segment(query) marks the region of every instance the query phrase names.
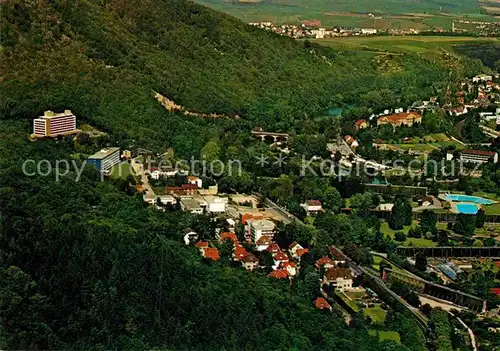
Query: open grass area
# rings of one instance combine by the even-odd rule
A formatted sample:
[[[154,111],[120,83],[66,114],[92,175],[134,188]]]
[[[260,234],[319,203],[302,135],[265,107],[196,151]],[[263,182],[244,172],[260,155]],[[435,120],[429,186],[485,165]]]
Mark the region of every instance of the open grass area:
[[[363,311],[365,315],[365,316],[369,316],[371,319],[373,324],[383,324],[386,318],[387,312],[378,305],[376,305],[376,306],[368,308],[364,308]]]
[[[337,296],[341,298],[354,312],[358,312],[360,309],[360,308],[355,301],[349,300],[345,295],[341,293],[337,293]]]
[[[424,140],[430,142],[441,142],[448,141],[451,139],[444,133],[436,133],[434,134],[430,134],[424,137]]]
[[[455,53],[454,46],[456,45],[470,43],[499,43],[500,39],[494,38],[460,37],[442,36],[376,36],[374,37],[346,37],[322,39],[315,40],[318,44],[339,48],[359,49],[395,53],[417,53],[421,54],[428,53],[436,53],[444,51],[453,54]]]
[[[486,238],[498,236],[500,233],[500,224],[488,224],[487,222],[483,228],[479,228],[475,231],[474,235],[478,237]]]
[[[456,148],[454,149],[460,150],[466,148],[466,146],[456,141],[452,140],[447,140],[449,141],[444,141],[431,143],[429,144],[438,148],[442,148],[450,146],[454,146]]]
[[[404,246],[423,247],[433,247],[437,246],[437,243],[431,240],[424,238],[409,238],[404,242]]]
[[[394,229],[390,228],[389,223],[385,221],[381,223],[381,231],[382,233],[387,235],[394,239],[395,235],[395,234],[397,231],[401,231],[407,234],[410,228],[413,226],[417,226],[418,225],[418,221],[414,220],[412,222],[412,226],[409,226],[404,227],[402,230],[392,230]]]
[[[497,203],[493,204],[484,206],[485,212],[487,214],[491,214],[500,215],[500,203]]]
[[[496,120],[490,120],[488,121],[482,122],[481,124],[491,129],[495,130],[496,128]]]
[[[377,334],[378,333],[380,341],[387,340],[396,341],[394,342],[400,343],[400,337],[398,332],[394,331],[369,330],[369,334],[373,336],[376,336]]]
[[[371,266],[375,269],[376,266],[377,271],[379,271],[381,262],[384,261],[388,264],[392,266],[392,270],[393,270],[400,273],[404,273],[409,274],[403,269],[399,268],[399,267],[394,265],[383,258],[379,256],[373,255],[374,262],[376,262],[377,263]]]
[[[269,21],[279,24],[288,23],[297,23],[301,21],[313,19],[320,20],[323,26],[340,26],[385,29],[407,29],[412,28],[422,30],[439,27],[440,28],[451,29],[452,21],[466,17],[470,19],[474,18],[493,22],[494,16],[482,14],[479,4],[469,0],[425,1],[375,0],[338,0],[334,1],[314,0],[194,0],[199,3],[230,14],[246,22]],[[460,28],[465,27],[457,22],[456,26]],[[369,13],[373,13],[376,17],[370,17]]]
[[[352,299],[360,299],[364,298],[366,294],[365,291],[345,291],[344,293]]]
[[[463,149],[464,145],[452,139],[444,133],[436,133],[434,134],[429,134],[422,138],[415,137],[407,139],[404,143],[390,144],[383,144],[383,149],[389,149],[396,150],[401,152],[410,151],[425,153],[429,153],[433,151],[444,147],[453,146],[457,149]]]
[[[437,244],[431,240],[424,238],[407,238],[405,242],[401,243],[402,246],[429,247],[437,246]],[[390,228],[388,222],[382,222],[381,227],[381,232],[389,236],[394,239],[396,231]],[[418,221],[414,220],[411,226],[406,226],[401,231],[407,235],[410,228],[418,225]]]
[[[372,268],[376,269],[378,272],[380,269],[380,264],[383,260],[383,258],[379,256],[373,256],[373,261]]]
[[[124,161],[119,164],[111,168],[111,171],[110,176],[113,178],[118,178],[125,179],[130,175],[134,175],[133,167],[127,162],[129,161]]]
[[[429,153],[439,148],[430,144],[411,144],[405,143],[407,144],[395,144],[394,146],[401,150],[406,151],[416,151],[425,153]]]
[[[491,200],[500,202],[500,197],[498,197],[495,193],[481,192],[475,192],[474,191],[473,196],[485,197],[483,198],[491,199]],[[459,193],[458,191],[457,193]]]

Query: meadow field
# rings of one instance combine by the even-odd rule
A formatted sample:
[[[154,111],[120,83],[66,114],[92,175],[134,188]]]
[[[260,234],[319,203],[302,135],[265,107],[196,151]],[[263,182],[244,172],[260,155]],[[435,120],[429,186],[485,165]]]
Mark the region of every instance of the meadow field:
[[[500,44],[499,38],[484,38],[460,36],[375,36],[369,37],[365,36],[363,37],[346,37],[322,39],[316,39],[314,42],[339,49],[350,49],[367,50],[379,52],[402,53],[415,53],[420,54],[441,52],[445,51],[451,54],[455,54],[454,46],[464,44],[475,44],[479,43],[488,44]]]
[[[488,11],[488,15],[484,14],[484,7],[493,8],[492,2],[479,4],[476,0],[420,1],[383,0],[376,1],[370,0],[337,0],[333,1],[317,0],[194,0],[201,4],[232,15],[246,22],[269,21],[279,24],[288,23],[299,23],[305,20],[320,20],[323,26],[366,27],[372,27],[380,29],[428,29],[434,27],[450,29],[452,21],[462,18],[490,21],[494,20],[494,11]]]
[[[369,330],[369,334],[375,336],[378,334],[381,341],[384,340],[389,340],[394,341],[398,343],[400,343],[400,338],[399,333],[395,331],[373,330]]]

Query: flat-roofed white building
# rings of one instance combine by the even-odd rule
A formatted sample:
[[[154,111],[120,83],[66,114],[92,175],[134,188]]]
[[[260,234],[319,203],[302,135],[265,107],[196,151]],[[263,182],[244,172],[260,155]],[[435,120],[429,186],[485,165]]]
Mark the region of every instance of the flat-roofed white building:
[[[192,198],[184,198],[180,200],[180,204],[181,208],[183,211],[187,211],[193,214],[203,214],[203,207],[201,206],[199,202]]]
[[[257,242],[263,235],[272,239],[274,236],[275,227],[275,223],[269,220],[264,219],[262,220],[247,220],[246,223],[246,228],[245,228],[253,242]]]
[[[222,213],[226,212],[227,207],[228,203],[228,198],[210,195],[207,195],[202,197],[206,206],[207,211],[211,212],[212,213]]]
[[[103,171],[108,171],[114,166],[121,162],[120,155],[120,148],[116,147],[112,147],[103,149],[91,156],[87,159],[87,163],[95,166],[98,170]]]
[[[161,195],[163,196],[159,196],[160,202],[164,205],[174,205],[178,202],[177,201],[172,195]]]

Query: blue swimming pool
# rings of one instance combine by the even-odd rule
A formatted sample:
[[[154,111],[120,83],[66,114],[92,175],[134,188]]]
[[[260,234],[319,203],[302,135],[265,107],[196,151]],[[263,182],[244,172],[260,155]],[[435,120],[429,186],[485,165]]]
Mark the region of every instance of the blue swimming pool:
[[[478,206],[476,204],[466,203],[460,203],[456,205],[456,208],[459,213],[470,214],[477,214],[478,210]]]
[[[494,201],[480,197],[474,196],[455,194],[445,194],[444,199],[448,201],[459,202],[468,202],[483,205],[488,205],[494,203]]]

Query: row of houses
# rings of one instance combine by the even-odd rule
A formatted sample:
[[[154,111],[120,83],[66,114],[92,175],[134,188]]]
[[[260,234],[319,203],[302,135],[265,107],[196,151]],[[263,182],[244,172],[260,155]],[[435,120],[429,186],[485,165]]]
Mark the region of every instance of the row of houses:
[[[330,247],[330,256],[325,256],[315,261],[315,266],[318,271],[323,273],[321,285],[328,285],[336,291],[344,291],[352,288],[353,284],[353,278],[351,270],[347,267],[348,259],[340,250],[335,247]]]
[[[415,123],[421,123],[422,117],[420,113],[415,111],[411,111],[403,112],[402,109],[396,109],[394,114],[390,114],[390,110],[386,110],[381,114],[379,115],[377,121],[377,126],[388,124],[393,126],[398,127],[402,125],[411,126]],[[364,129],[369,127],[369,122],[365,119],[359,119],[354,122],[354,129],[359,130]],[[372,119],[378,116],[373,115],[369,117]]]
[[[232,245],[231,261],[239,263],[245,270],[252,272],[259,268],[265,268],[261,259],[263,255],[270,255],[272,259],[272,271],[267,274],[269,278],[280,280],[289,280],[292,284],[295,277],[299,274],[301,263],[305,255],[309,255],[309,250],[296,242],[291,243],[286,249],[281,247],[274,241],[276,226],[272,221],[259,218],[253,215],[243,214],[241,220],[245,227],[245,242],[254,244],[255,251],[251,251],[240,242],[235,232],[220,232],[216,237],[219,244],[229,241]],[[321,257],[314,262],[314,266],[321,276],[318,286],[318,292],[326,285],[332,289],[341,292],[352,289],[353,283],[353,276],[351,271],[347,266],[349,259],[337,248],[331,247],[328,256]],[[198,236],[193,230],[186,230],[184,238],[186,245],[190,245],[193,241],[197,241],[194,245],[205,259],[213,261],[219,261],[221,257],[218,249],[206,241],[198,240]],[[324,297],[319,296],[313,301],[313,305],[320,310],[332,310],[331,306]]]
[[[466,91],[457,91],[455,95],[457,106],[452,107],[450,101],[451,90],[448,89],[446,95],[449,107],[444,109],[449,115],[459,116],[468,113],[471,109],[476,108],[482,105],[488,105],[491,99],[498,95],[493,92],[500,92],[500,83],[493,81],[494,76],[486,74],[481,74],[472,78],[468,81],[462,83],[462,87],[466,87],[469,93],[473,92],[476,86],[478,91],[477,97],[473,101],[465,102]],[[429,101],[415,102],[408,111],[404,112],[402,108],[395,109],[392,115],[390,110],[386,110],[377,115],[371,115],[369,119],[377,118],[377,126],[388,124],[394,127],[399,127],[403,125],[411,126],[415,123],[421,123],[422,117],[419,111],[438,108],[439,104],[436,97],[431,97]],[[356,130],[367,128],[370,124],[364,119],[359,119],[353,124]]]

